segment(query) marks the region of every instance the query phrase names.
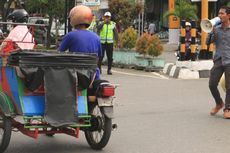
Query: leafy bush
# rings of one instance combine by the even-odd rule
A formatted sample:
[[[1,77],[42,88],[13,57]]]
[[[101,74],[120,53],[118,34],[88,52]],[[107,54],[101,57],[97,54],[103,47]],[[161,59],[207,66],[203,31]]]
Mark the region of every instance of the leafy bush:
[[[138,38],[136,44],[136,51],[141,54],[145,54],[143,55],[147,54],[148,50],[148,41],[149,35],[145,33],[141,35],[142,36]]]
[[[132,25],[133,21],[143,9],[143,6],[139,3],[131,3],[127,0],[109,0],[109,10],[112,14],[112,16],[113,20],[118,24],[116,25],[120,25],[122,29],[126,29],[127,28],[131,25]]]
[[[158,56],[162,54],[163,50],[163,46],[161,45],[159,37],[156,35],[152,35],[152,36],[146,33],[142,34],[140,38],[139,37],[136,43],[136,48],[137,52],[139,52],[141,54],[153,56]]]
[[[134,48],[137,40],[137,33],[135,29],[131,27],[130,27],[123,32],[125,33],[122,33],[121,38],[121,48],[125,48],[130,49]]]

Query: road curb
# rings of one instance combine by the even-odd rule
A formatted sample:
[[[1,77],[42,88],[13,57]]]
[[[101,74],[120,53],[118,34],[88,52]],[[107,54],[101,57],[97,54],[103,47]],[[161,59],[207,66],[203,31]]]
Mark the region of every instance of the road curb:
[[[186,79],[191,79],[208,78],[210,75],[210,71],[213,65],[213,64],[212,60],[207,60],[205,61],[178,61],[175,63],[166,63],[163,69],[163,73],[173,78]]]

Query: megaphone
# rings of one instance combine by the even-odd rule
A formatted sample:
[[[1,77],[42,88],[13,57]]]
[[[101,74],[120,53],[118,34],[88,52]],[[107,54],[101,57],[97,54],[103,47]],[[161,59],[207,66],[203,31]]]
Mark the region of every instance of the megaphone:
[[[208,19],[203,19],[200,24],[201,28],[204,32],[209,33],[213,30],[213,27],[221,23],[221,19],[218,17],[216,17],[210,20]]]

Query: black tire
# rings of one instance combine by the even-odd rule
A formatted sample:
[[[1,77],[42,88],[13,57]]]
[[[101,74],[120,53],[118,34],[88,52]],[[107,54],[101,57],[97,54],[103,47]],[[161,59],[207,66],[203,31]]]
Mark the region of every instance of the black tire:
[[[0,114],[0,153],[3,153],[5,151],[9,144],[11,138],[12,126],[11,120],[10,118],[5,116],[2,114]]]
[[[91,106],[90,112],[93,117],[96,118],[100,119],[102,121],[101,128],[99,128],[92,130],[86,130],[85,132],[85,136],[87,141],[91,148],[96,150],[100,150],[106,146],[110,138],[112,129],[112,120],[109,118],[105,116],[105,115],[100,108],[96,105],[92,107]]]
[[[54,137],[55,133],[48,133],[50,134],[44,134],[48,137]],[[57,130],[57,128],[51,128],[50,130],[52,131],[53,130]]]

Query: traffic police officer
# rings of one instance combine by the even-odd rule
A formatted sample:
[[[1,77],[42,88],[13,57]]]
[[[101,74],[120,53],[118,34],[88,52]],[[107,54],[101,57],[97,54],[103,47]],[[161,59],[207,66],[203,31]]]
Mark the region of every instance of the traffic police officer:
[[[103,61],[105,50],[106,52],[108,62],[108,66],[107,73],[108,75],[112,75],[112,71],[111,71],[113,59],[113,50],[114,38],[117,42],[118,38],[118,33],[116,27],[116,23],[112,21],[111,20],[111,13],[106,11],[103,17],[103,21],[98,25],[98,33],[100,37],[102,46],[102,55],[99,59],[98,66],[101,73],[101,69],[102,59]]]

